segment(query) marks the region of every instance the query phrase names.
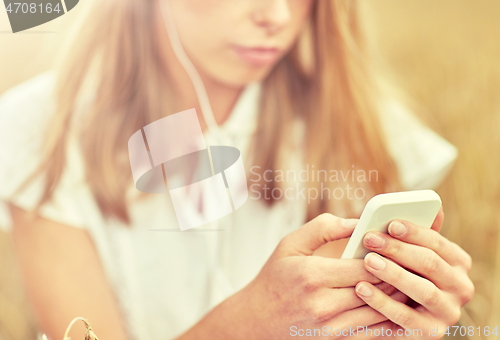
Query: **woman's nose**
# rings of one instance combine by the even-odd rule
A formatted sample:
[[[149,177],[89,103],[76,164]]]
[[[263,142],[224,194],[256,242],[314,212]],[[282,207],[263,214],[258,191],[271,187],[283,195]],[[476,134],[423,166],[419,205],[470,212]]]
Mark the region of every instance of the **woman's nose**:
[[[253,19],[256,24],[267,29],[269,34],[273,34],[279,31],[290,21],[291,17],[290,7],[288,2],[290,0],[265,0],[261,1],[258,1],[259,5],[255,10],[253,14]]]

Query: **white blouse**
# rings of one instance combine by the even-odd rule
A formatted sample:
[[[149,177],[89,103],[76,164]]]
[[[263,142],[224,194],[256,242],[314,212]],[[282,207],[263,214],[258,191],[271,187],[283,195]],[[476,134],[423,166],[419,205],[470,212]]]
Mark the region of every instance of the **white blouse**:
[[[250,191],[248,201],[233,213],[201,227],[181,232],[168,194],[153,194],[142,200],[133,200],[137,192],[132,183],[129,189],[131,225],[126,227],[116,220],[104,219],[84,179],[84,168],[81,153],[75,141],[71,138],[67,149],[67,162],[60,184],[54,193],[53,199],[41,209],[41,216],[66,225],[87,230],[91,236],[110,282],[113,287],[132,337],[138,339],[166,339],[176,337],[192,326],[211,309],[226,298],[249,283],[257,274],[283,236],[305,223],[307,202],[299,197],[290,200],[282,199],[270,209]],[[8,201],[26,210],[34,208],[40,196],[43,182],[38,177],[19,195],[14,196],[16,189],[38,166],[44,129],[47,125],[54,108],[52,92],[55,80],[53,73],[45,73],[7,91],[0,99],[0,227],[7,231],[11,228],[11,219],[4,203]],[[400,105],[391,102],[384,111],[383,124],[388,137],[390,151],[399,169],[401,182],[407,190],[436,187],[447,174],[457,155],[456,148],[423,125]],[[220,128],[228,145],[236,147],[241,151],[244,161],[256,126],[260,85],[255,83],[247,86],[237,102],[229,118]],[[298,149],[290,155],[289,168],[298,170],[303,168],[302,158]],[[216,144],[212,131],[206,131],[204,135],[208,145]],[[248,174],[252,165],[244,163]]]

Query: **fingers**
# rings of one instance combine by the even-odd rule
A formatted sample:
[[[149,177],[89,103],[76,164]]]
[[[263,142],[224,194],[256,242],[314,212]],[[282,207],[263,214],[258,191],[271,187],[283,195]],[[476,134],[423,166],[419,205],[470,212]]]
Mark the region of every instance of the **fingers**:
[[[322,315],[324,320],[340,314],[346,311],[365,305],[366,303],[356,295],[354,287],[348,288],[323,290],[318,294],[316,296],[312,307]]]
[[[425,315],[408,306],[401,302],[391,298],[369,283],[361,282],[356,287],[356,294],[362,299],[371,307],[382,314],[396,324],[406,329],[417,329],[420,325],[425,324],[426,319]]]
[[[358,306],[352,307],[345,311],[337,314],[336,316],[326,322],[325,325],[333,327],[337,329],[349,328],[349,326],[356,325],[356,327],[366,327],[387,320],[387,317],[386,317],[366,304],[363,300],[357,297],[353,287],[352,292],[360,302]],[[392,299],[404,303],[409,299],[402,292],[396,292],[390,295]],[[388,294],[388,292],[382,290],[384,294]]]
[[[414,274],[404,269],[395,263],[375,253],[369,253],[365,258],[366,269],[382,280],[392,285],[400,291],[421,305],[435,316],[439,316],[444,318],[455,319],[457,310],[453,304],[448,300],[444,293],[430,281],[424,278]],[[358,297],[360,292],[357,289]]]
[[[280,244],[281,251],[284,256],[303,255],[309,256],[322,245],[329,242],[348,237],[351,235],[358,220],[344,219],[326,213],[318,216],[314,219],[310,221],[300,228],[285,236]]]
[[[388,283],[386,282],[382,282],[374,285],[388,295],[390,295],[396,292],[398,292],[396,288]]]
[[[439,232],[440,232],[444,219],[444,215],[443,208],[442,205],[431,227],[431,229],[436,231]]]
[[[448,240],[436,231],[431,229],[428,229],[417,226],[410,222],[406,221],[393,221],[389,226],[389,234],[395,238],[402,241],[431,249],[448,263],[453,266],[460,266],[468,272],[470,269],[472,262],[471,257],[462,249],[454,243]]]
[[[398,335],[397,330],[402,328],[391,321],[387,320],[380,323],[370,326],[362,333],[355,338],[358,340],[377,340],[382,339],[385,337],[393,336],[397,336],[396,340],[407,339],[404,335]],[[399,333],[404,334],[404,330],[403,333]]]
[[[315,256],[309,265],[315,269],[309,269],[314,272],[310,274],[317,277],[321,280],[320,285],[332,288],[352,287],[361,281],[366,281],[375,284],[382,281],[369,272],[365,268],[364,261],[361,259],[335,259],[319,257]]]
[[[313,299],[305,305],[304,312],[315,320],[326,320],[338,315],[342,314],[348,311],[362,306],[366,304],[363,300],[358,297],[353,286],[348,288],[328,289],[321,289],[316,292]],[[402,297],[400,292],[396,292],[394,287],[386,283],[380,283],[375,286],[387,295],[394,294],[401,300],[405,298],[404,293]]]
[[[402,266],[410,269],[424,276],[442,289],[452,289],[456,286],[455,277],[456,270],[452,267],[432,250],[428,248],[407,243],[395,239],[388,235],[381,233],[370,232],[364,237],[363,241],[365,247],[393,260]],[[432,232],[438,235],[437,232]]]

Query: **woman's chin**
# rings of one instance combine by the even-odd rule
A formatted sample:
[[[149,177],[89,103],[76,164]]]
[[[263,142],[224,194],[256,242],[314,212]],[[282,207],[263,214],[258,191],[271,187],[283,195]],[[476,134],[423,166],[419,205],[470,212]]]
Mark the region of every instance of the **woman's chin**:
[[[223,75],[219,75],[217,78],[220,82],[230,86],[241,87],[253,82],[260,82],[264,80],[268,75],[271,71],[266,69],[267,70],[255,70],[251,71],[247,70],[236,70],[233,72],[228,72]]]
[[[237,65],[228,62],[228,63],[216,65],[205,65],[200,68],[204,70],[202,73],[209,77],[214,81],[232,87],[241,87],[253,82],[261,82],[268,76],[272,69],[272,66],[258,67],[252,65],[237,63]]]

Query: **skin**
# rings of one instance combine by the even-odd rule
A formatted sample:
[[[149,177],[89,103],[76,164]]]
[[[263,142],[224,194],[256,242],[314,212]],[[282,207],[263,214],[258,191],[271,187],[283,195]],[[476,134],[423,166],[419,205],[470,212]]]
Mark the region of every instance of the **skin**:
[[[86,231],[38,217],[33,219],[24,211],[11,205],[10,208],[14,226],[12,233],[14,248],[28,298],[40,329],[51,339],[63,339],[66,328],[72,319],[78,316],[84,316],[91,321],[92,327],[100,339],[126,339],[126,332],[121,323],[122,317],[116,303],[112,289],[108,282],[103,268],[90,236]],[[81,323],[76,323],[69,335],[73,339],[83,339],[84,329]]]
[[[304,26],[313,4],[313,0],[210,0],[170,0],[174,20],[183,48],[200,75],[207,91],[216,121],[220,124],[226,120],[244,86],[251,82],[263,80],[271,71],[278,61],[290,50]],[[176,58],[167,39],[164,48],[169,60],[169,71],[175,80],[180,109],[196,108],[202,128],[206,127],[192,83]],[[248,62],[239,57],[234,48],[235,46],[254,47],[275,47],[280,50],[276,62],[264,65],[256,65]],[[167,37],[162,20],[158,29]]]
[[[315,328],[325,325],[337,328],[364,326],[393,328],[421,326],[427,330],[428,324],[449,325],[458,318],[461,306],[471,298],[474,289],[466,275],[471,259],[459,247],[448,242],[435,231],[421,230],[416,225],[403,237],[386,236],[386,247],[374,250],[392,261],[384,270],[374,271],[365,260],[343,260],[314,256],[314,252],[325,243],[350,237],[356,223],[325,213],[288,235],[282,240],[257,277],[246,287],[221,303],[178,339],[286,339],[291,326]],[[93,243],[87,232],[38,217],[32,219],[21,209],[11,206],[14,225],[13,236],[16,251],[28,296],[41,329],[52,339],[61,339],[69,322],[76,316],[84,316],[89,319],[99,339],[123,340],[127,338],[122,316]],[[255,65],[238,58],[231,46],[238,43],[246,46],[275,45],[285,54],[294,43],[309,14],[312,0],[170,0],[182,44],[203,79],[218,123],[225,122],[244,85],[251,81],[259,81],[267,76],[275,64]],[[179,106],[200,109],[190,81],[175,58],[166,38],[164,48],[169,57],[171,74],[177,86]],[[76,339],[82,337],[83,329],[78,324],[69,335]],[[421,304],[415,308],[405,305],[408,296]],[[373,294],[369,297],[363,296],[361,287],[371,288]],[[442,223],[442,213],[433,228],[438,231]],[[412,261],[416,256],[429,261]],[[404,268],[421,274],[421,278]],[[415,289],[421,283],[425,289]]]
[[[274,66],[274,63],[262,65],[256,65],[241,59],[234,50],[233,46],[258,47],[256,46],[277,47],[280,51],[278,59],[287,53],[295,41],[307,18],[312,4],[312,0],[256,0],[252,1],[242,0],[223,0],[211,1],[189,0],[170,0],[171,6],[180,40],[187,54],[199,72],[203,73],[205,77],[224,84],[228,86],[241,87],[252,81],[263,80]],[[205,34],[199,34],[202,29]]]
[[[389,235],[378,233],[368,233],[364,239],[364,245],[374,252],[367,255],[364,260],[365,268],[376,277],[392,285],[412,299],[416,304],[413,308],[392,299],[369,282],[361,281],[356,285],[356,292],[365,302],[390,320],[378,326],[389,328],[395,332],[401,329],[421,329],[426,333],[429,327],[438,329],[435,335],[426,338],[440,339],[448,326],[453,325],[460,319],[460,308],[472,299],[474,292],[474,286],[468,276],[472,263],[471,257],[456,244],[441,236],[438,232],[443,222],[435,223],[435,228],[430,230],[424,229],[406,221],[393,221],[389,227]],[[413,339],[413,336],[401,336],[405,339]]]
[[[314,251],[325,243],[351,236],[358,220],[346,220],[330,214],[322,214],[299,229],[284,237],[259,274],[248,286],[225,301],[185,334],[181,339],[202,339],[205,332],[219,339],[280,339],[295,338],[288,335],[291,326],[302,328],[320,328],[324,326],[339,328],[347,328],[362,325],[366,326],[387,320],[383,315],[366,305],[355,294],[354,285],[362,278],[390,295],[396,301],[404,301],[405,296],[379,280],[364,269],[362,260],[343,260],[313,256]]]

